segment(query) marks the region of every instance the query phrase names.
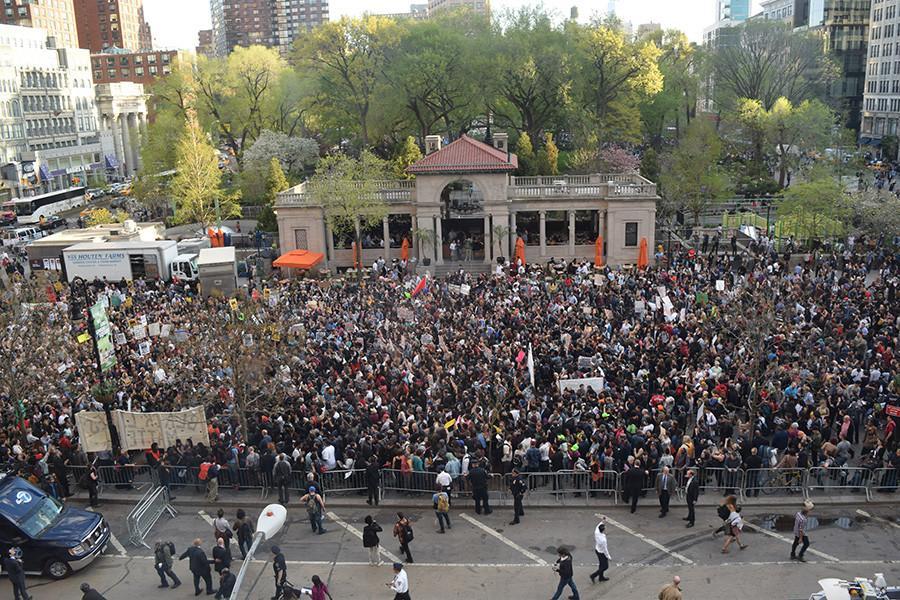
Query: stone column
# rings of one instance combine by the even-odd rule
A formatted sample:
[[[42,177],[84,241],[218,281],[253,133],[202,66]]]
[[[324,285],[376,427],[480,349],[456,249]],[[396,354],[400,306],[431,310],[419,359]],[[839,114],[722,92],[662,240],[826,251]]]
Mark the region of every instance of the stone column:
[[[128,121],[128,115],[126,114],[121,116],[121,122],[124,151],[124,155],[126,162],[126,167],[124,171],[126,177],[134,173],[135,166],[133,149],[131,143],[130,127]]]
[[[108,128],[112,131],[114,144],[115,157],[118,162],[117,172],[120,176],[124,176],[124,166],[125,156],[123,147],[121,130],[119,128],[119,115],[114,113],[109,118],[110,127]]]
[[[492,259],[493,245],[493,241],[491,238],[491,215],[487,214],[484,218],[484,233],[485,239],[484,244],[485,248],[484,253],[484,263],[490,264]]]
[[[515,242],[517,235],[516,212],[510,213],[509,222],[510,232],[505,242],[504,247],[507,259],[512,260],[515,246]]]
[[[135,125],[134,130],[135,137],[134,146],[134,153],[136,162],[135,167],[139,172],[142,167],[142,162],[141,151],[143,134],[143,130],[139,114],[134,114],[134,121]]]
[[[328,256],[328,260],[332,261],[336,260],[335,253],[333,234],[332,229],[326,218],[325,223],[325,227],[326,245]]]
[[[383,222],[384,258],[387,263],[390,263],[391,257],[391,252],[389,230],[389,221],[388,217],[384,217]]]
[[[435,230],[435,245],[436,259],[435,263],[438,265],[444,264],[443,253],[442,225],[440,216],[433,218]]]
[[[570,257],[575,256],[575,241],[576,215],[574,210],[568,210],[568,226],[569,238],[568,242],[569,252]]]
[[[546,256],[546,211],[541,210],[543,211],[539,211],[539,228],[540,250],[540,254],[542,257]]]

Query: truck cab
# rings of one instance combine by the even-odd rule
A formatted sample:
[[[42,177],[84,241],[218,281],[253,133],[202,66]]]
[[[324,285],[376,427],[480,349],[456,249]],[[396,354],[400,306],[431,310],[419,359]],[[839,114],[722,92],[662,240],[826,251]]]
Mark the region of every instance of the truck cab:
[[[199,275],[198,262],[198,258],[196,254],[179,254],[171,264],[171,278],[183,281],[193,281],[197,279]]]
[[[61,579],[73,572],[84,568],[105,551],[110,538],[109,527],[102,515],[65,506],[22,478],[6,475],[0,481],[0,551],[5,557],[11,547],[21,548],[25,572],[47,575],[54,579]]]

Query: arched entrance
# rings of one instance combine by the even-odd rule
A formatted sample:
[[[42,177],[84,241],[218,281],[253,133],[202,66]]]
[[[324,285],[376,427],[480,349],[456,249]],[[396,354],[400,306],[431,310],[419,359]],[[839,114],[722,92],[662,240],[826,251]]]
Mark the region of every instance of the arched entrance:
[[[485,257],[485,225],[484,196],[471,180],[459,179],[448,184],[441,190],[441,232],[443,243],[442,253],[445,261],[462,262],[483,261]]]

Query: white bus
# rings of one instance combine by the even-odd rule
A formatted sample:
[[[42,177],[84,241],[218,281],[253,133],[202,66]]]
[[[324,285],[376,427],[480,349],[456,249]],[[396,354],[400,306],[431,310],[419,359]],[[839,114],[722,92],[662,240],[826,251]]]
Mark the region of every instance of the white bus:
[[[13,207],[18,219],[18,223],[23,224],[39,223],[42,217],[46,217],[81,206],[85,201],[86,187],[80,186],[43,194],[28,198],[15,199]]]

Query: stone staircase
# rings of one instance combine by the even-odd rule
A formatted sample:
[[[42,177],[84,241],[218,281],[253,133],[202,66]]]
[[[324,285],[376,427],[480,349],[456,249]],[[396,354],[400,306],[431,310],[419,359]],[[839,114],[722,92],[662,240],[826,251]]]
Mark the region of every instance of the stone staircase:
[[[466,262],[453,262],[445,261],[442,265],[437,265],[433,263],[427,267],[420,265],[417,268],[417,272],[422,273],[426,271],[430,272],[435,278],[442,278],[457,272],[462,269],[468,273],[477,274],[490,273],[494,265],[478,261]]]

